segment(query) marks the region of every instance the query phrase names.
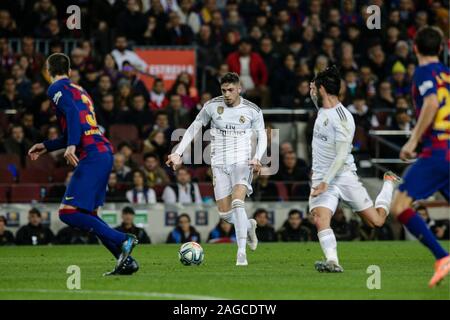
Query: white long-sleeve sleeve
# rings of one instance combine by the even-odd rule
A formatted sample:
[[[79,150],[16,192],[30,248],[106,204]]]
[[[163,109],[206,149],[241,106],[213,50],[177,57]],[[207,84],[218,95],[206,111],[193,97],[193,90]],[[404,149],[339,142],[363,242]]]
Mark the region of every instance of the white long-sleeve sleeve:
[[[267,148],[267,135],[265,129],[264,121],[262,111],[261,111],[256,119],[253,124],[253,129],[256,130],[257,134],[257,143],[255,152],[254,159],[261,160]]]
[[[328,184],[332,181],[340,169],[342,168],[346,161],[348,154],[349,147],[351,143],[352,142],[336,141],[336,152],[337,154],[335,159],[326,174],[323,179],[323,183],[324,182]]]
[[[204,125],[205,127],[209,122],[211,118],[207,110],[206,105],[205,105],[199,113],[193,122],[188,128],[185,133],[175,152],[176,153],[181,156],[187,147],[192,141],[196,135]]]

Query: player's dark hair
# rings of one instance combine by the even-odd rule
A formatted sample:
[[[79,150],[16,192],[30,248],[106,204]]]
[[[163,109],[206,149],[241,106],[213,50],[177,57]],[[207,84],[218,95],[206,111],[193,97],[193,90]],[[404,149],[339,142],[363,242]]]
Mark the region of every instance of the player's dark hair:
[[[318,73],[313,80],[318,90],[322,86],[324,87],[326,92],[329,94],[337,96],[339,93],[341,84],[341,80],[339,72],[336,66],[332,64],[332,66],[326,68],[325,70]]]
[[[49,74],[53,77],[59,75],[68,75],[70,68],[70,60],[68,56],[62,53],[55,53],[51,55],[50,55],[47,60]]]
[[[227,72],[220,80],[220,85],[227,84],[238,84],[240,83],[240,79],[238,74],[233,72]]]
[[[129,206],[127,206],[122,209],[122,214],[130,214],[135,215],[135,212],[133,208]]]
[[[35,214],[39,217],[41,217],[41,212],[36,208],[32,208],[29,210],[29,214]]]
[[[442,41],[442,32],[435,27],[426,26],[418,30],[415,37],[414,42],[419,52],[419,53],[425,56],[434,56],[439,55],[441,47]]]

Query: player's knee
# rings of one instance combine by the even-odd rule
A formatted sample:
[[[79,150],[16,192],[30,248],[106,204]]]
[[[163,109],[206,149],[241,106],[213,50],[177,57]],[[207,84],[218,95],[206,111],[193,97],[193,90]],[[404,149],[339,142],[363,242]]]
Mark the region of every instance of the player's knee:
[[[233,209],[240,208],[244,208],[245,206],[245,202],[243,200],[239,199],[234,199],[231,204],[232,208]]]
[[[394,198],[391,205],[391,210],[390,210],[393,215],[397,217],[399,215],[412,205],[412,198],[408,196],[407,192],[396,191]]]
[[[313,209],[311,212],[311,213],[313,216],[313,221],[315,225],[318,229],[329,226],[330,218],[329,214],[322,211]]]

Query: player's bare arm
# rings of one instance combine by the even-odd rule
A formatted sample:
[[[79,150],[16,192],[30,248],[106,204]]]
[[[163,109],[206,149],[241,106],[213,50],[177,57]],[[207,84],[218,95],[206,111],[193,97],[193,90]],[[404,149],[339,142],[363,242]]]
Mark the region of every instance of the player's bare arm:
[[[423,107],[420,113],[417,123],[412,132],[411,136],[407,142],[401,150],[400,154],[400,158],[405,161],[407,160],[414,159],[417,155],[415,151],[419,142],[425,131],[429,128],[433,121],[439,108],[439,103],[436,94],[432,94],[424,98],[424,102]]]
[[[30,157],[32,161],[34,161],[38,159],[39,157],[47,152],[47,150],[44,144],[42,143],[38,143],[34,145],[29,149],[28,154]]]

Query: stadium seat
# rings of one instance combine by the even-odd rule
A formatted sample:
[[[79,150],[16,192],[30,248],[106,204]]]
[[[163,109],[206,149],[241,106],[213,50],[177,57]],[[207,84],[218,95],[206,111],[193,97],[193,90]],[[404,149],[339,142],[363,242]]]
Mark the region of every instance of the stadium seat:
[[[51,175],[51,181],[55,183],[56,182],[65,182],[68,172],[72,171],[72,168],[68,166],[66,167],[55,168],[52,172]]]
[[[214,197],[214,188],[212,184],[213,183],[199,183],[199,187],[200,191],[202,197]]]
[[[19,179],[20,183],[48,183],[51,178],[51,174],[47,171],[42,170],[34,168],[26,168],[22,170],[21,169]]]
[[[277,187],[279,196],[282,201],[289,201],[288,189],[287,189],[286,185],[282,182],[278,182],[280,181],[276,182],[275,183]]]
[[[9,186],[4,185],[0,186],[0,203],[4,203],[8,202],[8,195],[10,188],[10,186]]]
[[[134,125],[120,124],[115,124],[110,126],[109,133],[111,140],[115,140],[119,139],[123,141],[133,142],[139,139],[138,133],[138,129]]]
[[[20,184],[11,186],[11,202],[32,202],[30,201],[35,200],[39,201],[41,198],[41,188],[39,185],[35,184],[27,184],[23,185]]]
[[[143,165],[143,155],[140,153],[133,153],[131,156],[131,158],[139,167]]]
[[[20,158],[18,155],[14,154],[0,154],[0,169],[7,169],[8,167],[8,165],[12,164],[14,165],[19,169],[21,165]]]
[[[0,168],[0,183],[13,183],[15,181],[13,176],[10,171],[2,168]]]
[[[45,155],[40,156],[37,160],[33,161],[28,157],[26,159],[26,168],[29,169],[38,169],[50,172],[53,170],[54,166],[54,158],[47,154],[43,154]]]

